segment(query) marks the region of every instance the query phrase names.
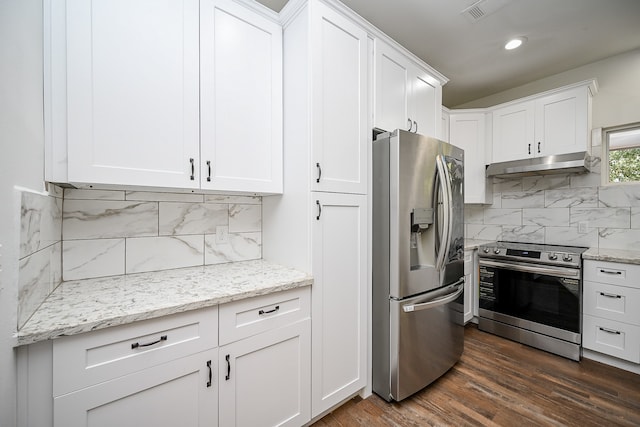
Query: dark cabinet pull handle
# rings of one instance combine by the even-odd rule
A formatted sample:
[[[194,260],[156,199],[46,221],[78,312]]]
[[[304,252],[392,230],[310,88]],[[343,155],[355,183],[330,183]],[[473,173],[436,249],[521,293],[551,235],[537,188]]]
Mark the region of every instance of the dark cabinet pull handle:
[[[316,202],[318,209],[318,214],[316,218],[318,220],[320,220],[320,217],[322,212],[322,208],[320,203],[319,200],[316,200]]]
[[[531,145],[529,142],[528,147],[528,153],[530,156],[531,152]]]
[[[317,171],[318,171],[318,175],[316,181],[318,183],[320,183],[321,175],[322,175],[322,171],[321,167],[319,163],[316,163]]]
[[[191,171],[190,180],[195,180],[195,169],[194,158],[190,158],[189,160],[191,165]]]
[[[412,132],[417,133],[418,131],[418,125],[416,121],[414,119],[413,123],[415,126],[415,130]]]
[[[206,179],[208,183],[209,182],[211,181],[211,161],[207,160],[206,163],[206,164],[208,168],[208,175]]]
[[[411,119],[410,118],[406,119],[408,120],[409,126],[408,131],[410,132],[412,131],[413,123]]]
[[[609,294],[601,292],[600,291],[600,295],[606,297],[619,299],[623,297],[621,295]]]
[[[131,344],[131,348],[134,349],[142,347],[146,347],[154,345],[159,343],[163,341],[167,341],[168,337],[167,335],[163,335],[157,340],[149,343],[143,344],[138,343],[138,342]]]
[[[212,371],[211,360],[207,361],[206,365],[209,371],[208,380],[206,387],[211,387],[212,383]]]
[[[622,333],[619,331],[617,331],[601,327],[599,327],[600,330],[611,334],[619,335]]]
[[[275,308],[271,310],[267,311],[261,310],[258,311],[259,315],[261,315],[273,313],[279,311],[279,305],[277,306],[275,306]]]
[[[231,367],[230,362],[230,355],[226,355],[225,358],[227,365],[227,373],[225,379],[226,380],[228,381],[230,378]]]
[[[541,153],[541,142],[538,142],[537,145],[537,152],[540,153]]]
[[[620,271],[613,271],[601,269],[600,270],[601,273],[610,274],[620,275],[623,273]]]

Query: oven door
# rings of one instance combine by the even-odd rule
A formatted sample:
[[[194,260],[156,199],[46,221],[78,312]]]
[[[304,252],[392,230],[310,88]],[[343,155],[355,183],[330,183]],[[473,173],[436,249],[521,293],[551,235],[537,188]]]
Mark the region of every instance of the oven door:
[[[479,302],[479,316],[579,344],[581,343],[581,274],[579,269],[486,259],[480,259]]]

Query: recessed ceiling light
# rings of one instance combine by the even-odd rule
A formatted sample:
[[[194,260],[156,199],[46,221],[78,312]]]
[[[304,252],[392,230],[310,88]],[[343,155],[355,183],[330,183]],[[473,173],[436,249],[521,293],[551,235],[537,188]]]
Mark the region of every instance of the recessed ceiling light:
[[[515,49],[519,47],[527,40],[526,37],[517,37],[510,40],[505,44],[504,48],[507,50],[511,50]]]

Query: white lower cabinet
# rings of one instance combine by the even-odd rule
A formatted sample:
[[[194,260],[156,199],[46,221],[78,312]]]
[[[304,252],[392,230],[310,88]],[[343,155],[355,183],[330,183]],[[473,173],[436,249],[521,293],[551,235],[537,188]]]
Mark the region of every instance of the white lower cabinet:
[[[314,417],[351,396],[366,385],[366,365],[367,339],[366,335],[367,295],[367,196],[323,193],[312,193],[317,212],[312,228],[312,254],[314,285],[312,289],[313,337],[312,405]]]
[[[62,338],[54,341],[52,348],[53,370],[52,375],[53,427],[152,427],[278,426],[300,426],[311,420],[311,350],[310,287],[303,287],[235,301],[222,305]]]
[[[636,265],[590,260],[584,260],[583,312],[583,348],[637,364],[640,364],[640,265]]]
[[[478,282],[477,284],[478,278],[477,272],[478,266],[477,253],[477,249],[465,249],[464,268],[465,281],[464,294],[464,322],[466,323],[472,320],[474,316],[478,317]]]
[[[77,391],[54,398],[54,427],[104,427],[179,426],[184,427],[217,426],[218,393],[217,380],[213,378],[218,352],[216,348],[127,375]]]
[[[310,319],[292,324],[220,347],[219,358],[220,411],[219,416],[220,426],[300,426],[310,420]]]

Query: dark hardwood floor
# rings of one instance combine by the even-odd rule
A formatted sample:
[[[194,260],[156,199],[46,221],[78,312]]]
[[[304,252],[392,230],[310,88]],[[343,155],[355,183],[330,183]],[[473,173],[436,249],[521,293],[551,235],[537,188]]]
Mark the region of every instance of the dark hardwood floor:
[[[479,331],[474,324],[465,328],[465,350],[459,362],[443,377],[405,401],[389,404],[374,394],[367,399],[355,398],[315,423],[314,427],[337,426],[576,426],[640,426],[640,376],[586,359],[579,363]]]

